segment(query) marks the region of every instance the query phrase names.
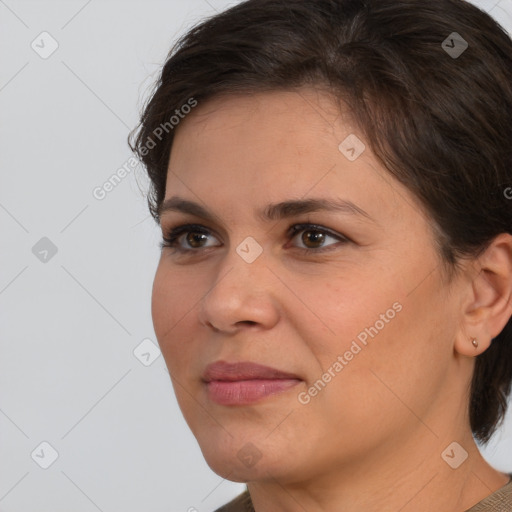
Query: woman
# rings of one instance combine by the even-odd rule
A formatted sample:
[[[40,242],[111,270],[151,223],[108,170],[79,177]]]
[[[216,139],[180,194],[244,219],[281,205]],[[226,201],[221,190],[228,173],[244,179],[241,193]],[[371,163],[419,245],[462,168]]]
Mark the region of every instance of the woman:
[[[247,483],[248,491],[220,510],[385,512],[512,511],[511,477],[494,469],[483,459],[474,441],[487,442],[504,416],[512,379],[512,52],[511,39],[488,15],[462,0],[248,0],[201,23],[182,38],[170,54],[132,142],[151,179],[150,209],[163,232],[162,255],[154,281],[152,311],[155,329],[181,409],[211,469],[228,480]]]

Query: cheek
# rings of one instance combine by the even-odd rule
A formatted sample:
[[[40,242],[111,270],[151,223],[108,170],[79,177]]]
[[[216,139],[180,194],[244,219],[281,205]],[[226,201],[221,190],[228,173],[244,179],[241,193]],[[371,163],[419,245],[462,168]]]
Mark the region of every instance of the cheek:
[[[196,395],[198,391],[195,387],[197,383],[196,369],[198,349],[194,340],[193,327],[191,323],[194,318],[195,306],[197,307],[197,293],[190,284],[181,282],[178,272],[168,272],[160,265],[155,276],[152,293],[152,314],[155,333],[164,359],[169,372],[177,401],[186,419],[197,412],[197,403],[190,398],[191,394]]]
[[[297,327],[301,332],[306,333],[313,352],[329,356],[331,360],[322,357],[322,363],[326,364],[334,361],[338,355],[350,349],[354,339],[364,348],[371,340],[383,337],[390,327],[402,313],[404,297],[398,290],[390,273],[371,273],[370,269],[353,266],[349,270],[336,268],[327,275],[307,278],[295,279],[293,288],[300,301],[296,301],[296,310],[290,313],[290,317],[302,321],[301,327]],[[309,310],[305,312],[304,305]]]
[[[422,308],[410,301],[396,285],[396,280],[391,272],[378,272],[370,273],[368,269],[357,268],[335,280],[323,280],[323,285],[308,289],[306,281],[296,288],[304,303],[312,306],[318,317],[308,323],[302,314],[294,317],[303,319],[300,329],[305,339],[324,373],[330,369],[336,375],[328,387],[333,389],[339,386],[347,387],[352,391],[348,395],[337,390],[335,394],[342,400],[350,400],[350,396],[360,396],[360,392],[371,394],[371,384],[375,379],[371,372],[395,366],[395,370],[400,369],[404,358],[415,360],[418,326],[422,323],[421,312]],[[308,375],[313,381],[322,377],[317,370]]]
[[[321,408],[331,411],[335,425],[351,431],[359,430],[376,441],[382,435],[389,435],[407,425],[412,428],[419,417],[425,416],[431,405],[440,395],[449,367],[451,349],[450,312],[448,307],[436,307],[436,291],[427,282],[423,288],[408,296],[397,298],[392,292],[368,303],[364,311],[358,304],[352,304],[351,314],[346,315],[346,326],[341,321],[339,325],[346,333],[338,347],[332,345],[331,359],[324,368],[328,368],[339,354],[343,356],[346,363],[338,374],[318,395],[318,403]],[[357,315],[358,321],[352,321]],[[361,333],[365,342],[361,342]],[[379,425],[377,432],[374,425]]]
[[[154,279],[152,291],[151,309],[152,317],[155,333],[160,344],[162,344],[165,334],[171,331],[177,317],[175,298],[175,294],[167,275],[165,277],[161,263],[158,268]]]
[[[178,349],[182,349],[190,344],[182,342],[190,330],[189,323],[194,314],[194,309],[200,298],[200,291],[192,285],[189,279],[184,279],[179,272],[170,272],[165,269],[164,265],[160,264],[156,273],[153,285],[151,306],[153,323],[156,336],[164,356],[167,360],[167,355],[175,355]]]

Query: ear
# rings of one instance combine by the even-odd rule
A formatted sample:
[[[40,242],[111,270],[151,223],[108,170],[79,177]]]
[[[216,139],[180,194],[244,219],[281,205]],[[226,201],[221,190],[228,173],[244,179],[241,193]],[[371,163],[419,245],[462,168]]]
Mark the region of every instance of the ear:
[[[488,348],[493,340],[503,329],[512,315],[512,235],[508,233],[501,233],[491,243],[482,255],[473,262],[472,276],[468,288],[468,295],[463,303],[462,318],[462,323],[455,340],[455,350],[460,354],[472,357],[480,354]],[[473,338],[479,342],[476,348],[472,343]]]

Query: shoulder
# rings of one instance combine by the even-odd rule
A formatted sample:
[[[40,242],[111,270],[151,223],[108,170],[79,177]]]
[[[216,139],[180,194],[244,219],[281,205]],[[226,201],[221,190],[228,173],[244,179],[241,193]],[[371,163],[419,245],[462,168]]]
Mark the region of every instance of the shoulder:
[[[215,512],[254,512],[251,499],[248,490],[247,490],[241,494],[225,505],[217,509]]]
[[[512,511],[512,478],[511,481],[507,484],[467,511],[468,512],[508,512]]]

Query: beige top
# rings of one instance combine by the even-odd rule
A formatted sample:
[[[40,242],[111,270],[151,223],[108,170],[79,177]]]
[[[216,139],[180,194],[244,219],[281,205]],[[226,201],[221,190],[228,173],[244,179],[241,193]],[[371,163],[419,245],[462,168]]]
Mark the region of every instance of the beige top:
[[[511,475],[511,479],[508,484],[507,484],[471,508],[466,512],[512,512],[512,473]]]
[[[512,473],[510,482],[490,495],[467,511],[465,512],[512,512]],[[216,510],[215,512],[255,512],[252,503],[250,496],[247,490],[227,504]]]

